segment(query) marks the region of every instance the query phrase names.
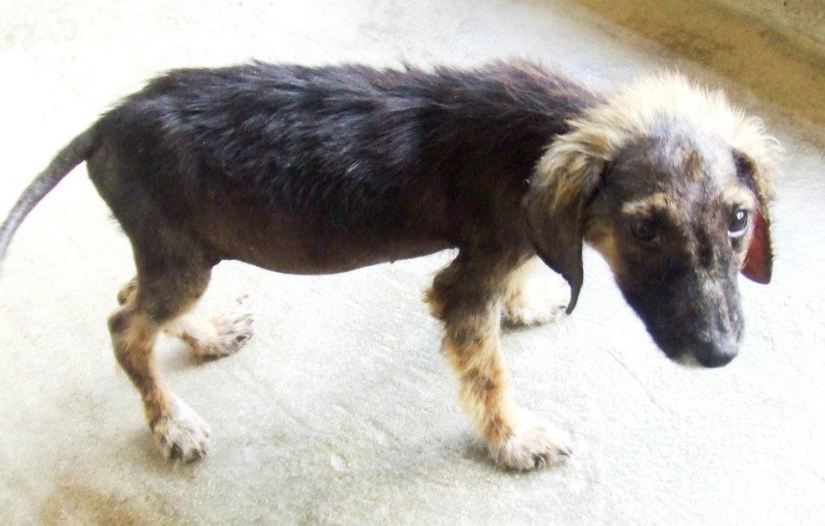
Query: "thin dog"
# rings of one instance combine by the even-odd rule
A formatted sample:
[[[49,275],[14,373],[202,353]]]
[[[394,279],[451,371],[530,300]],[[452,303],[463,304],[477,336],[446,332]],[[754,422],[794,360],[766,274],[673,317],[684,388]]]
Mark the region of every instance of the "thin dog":
[[[587,242],[605,257],[627,302],[640,316],[656,344],[672,359],[715,368],[736,356],[744,329],[737,282],[738,272],[760,283],[770,282],[772,259],[769,212],[779,148],[758,120],[732,108],[721,93],[699,89],[677,74],[661,74],[637,81],[609,95],[599,94],[532,63],[514,60],[471,69],[375,69],[361,66],[309,67],[258,63],[218,69],[187,69],[168,72],[121,102],[65,147],[24,193],[0,229],[0,258],[26,215],[72,169],[85,160],[90,178],[131,241],[138,275],[117,294],[121,307],[108,318],[116,358],[142,396],[148,423],[164,456],[193,460],[208,452],[209,427],[162,383],[152,352],[157,333],[164,330],[183,339],[198,356],[227,356],[241,347],[252,333],[248,316],[230,315],[206,321],[184,316],[206,289],[213,266],[223,260],[239,260],[277,272],[305,274],[333,273],[452,248],[459,249],[453,262],[436,276],[426,296],[435,317],[444,323],[443,351],[460,381],[460,399],[494,459],[506,466],[524,470],[547,466],[569,454],[565,438],[515,405],[498,338],[502,315],[514,323],[542,322],[553,317],[527,292],[528,270],[537,257],[562,276],[571,287],[567,313],[574,310],[583,282],[582,247]]]

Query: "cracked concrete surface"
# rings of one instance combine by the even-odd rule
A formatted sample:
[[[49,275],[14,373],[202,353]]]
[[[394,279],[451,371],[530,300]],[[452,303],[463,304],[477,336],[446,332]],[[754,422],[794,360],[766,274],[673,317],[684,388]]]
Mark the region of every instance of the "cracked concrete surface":
[[[438,351],[440,332],[419,298],[435,271],[449,260],[449,253],[322,278],[279,275],[239,264],[221,263],[200,309],[211,314],[227,310],[241,297],[256,316],[256,335],[237,356],[201,364],[187,356],[177,341],[160,341],[160,363],[171,386],[214,428],[210,457],[192,465],[169,464],[155,452],[136,394],[113,360],[105,324],[119,287],[133,274],[130,250],[81,168],[72,173],[35,211],[15,236],[0,279],[0,523],[142,524],[146,523],[671,524],[822,524],[825,519],[825,395],[825,318],[822,204],[825,196],[824,95],[816,59],[809,70],[788,58],[790,82],[784,85],[782,53],[754,54],[755,40],[728,41],[724,16],[709,23],[700,53],[680,40],[681,19],[659,15],[652,20],[673,26],[650,32],[589,2],[476,0],[262,2],[4,0],[0,9],[0,144],[2,148],[0,211],[5,212],[54,152],[116,100],[156,73],[172,67],[227,64],[252,59],[312,63],[358,62],[473,65],[491,58],[533,57],[597,88],[609,88],[640,74],[675,66],[700,81],[727,88],[739,105],[765,117],[787,150],[775,213],[776,264],[774,282],[766,288],[741,280],[748,331],[743,351],[731,365],[719,370],[684,370],[666,360],[620,297],[603,262],[588,252],[585,285],[575,314],[551,326],[507,332],[503,340],[519,402],[571,434],[576,455],[564,465],[541,473],[513,474],[492,466],[473,442],[467,418],[458,409],[453,378]],[[794,92],[800,76],[813,84]]]

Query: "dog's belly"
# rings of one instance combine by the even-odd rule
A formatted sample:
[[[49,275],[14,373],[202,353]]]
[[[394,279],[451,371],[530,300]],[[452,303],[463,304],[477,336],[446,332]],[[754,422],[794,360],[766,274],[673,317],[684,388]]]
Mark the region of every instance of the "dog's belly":
[[[385,225],[350,230],[321,221],[301,220],[287,217],[254,225],[246,221],[221,221],[201,231],[222,259],[238,260],[277,272],[296,274],[327,274],[343,272],[370,265],[422,256],[453,247],[451,243],[441,236],[421,230],[406,229]]]
[[[295,274],[328,274],[344,272],[371,265],[427,255],[450,247],[448,243],[421,241],[409,242],[401,244],[390,242],[380,243],[338,239],[336,240],[321,240],[311,244],[292,244],[285,246],[280,243],[275,243],[275,250],[261,250],[257,247],[238,251],[231,257],[272,271]]]

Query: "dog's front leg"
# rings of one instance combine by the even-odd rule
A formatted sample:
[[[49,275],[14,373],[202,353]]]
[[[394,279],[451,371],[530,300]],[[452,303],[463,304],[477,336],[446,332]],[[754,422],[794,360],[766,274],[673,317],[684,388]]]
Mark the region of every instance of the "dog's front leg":
[[[434,314],[445,323],[443,350],[460,382],[460,402],[470,415],[477,431],[496,460],[511,468],[526,470],[548,466],[571,453],[564,438],[550,427],[541,424],[517,406],[513,399],[508,372],[501,353],[499,340],[501,292],[496,285],[505,282],[492,276],[473,273],[471,265],[466,265],[459,258],[438,276],[427,296]]]

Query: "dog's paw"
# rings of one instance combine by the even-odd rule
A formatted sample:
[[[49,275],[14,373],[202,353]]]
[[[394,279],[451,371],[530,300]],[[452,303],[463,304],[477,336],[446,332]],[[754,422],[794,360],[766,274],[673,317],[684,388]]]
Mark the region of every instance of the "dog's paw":
[[[166,459],[178,459],[188,462],[203,458],[208,453],[210,428],[199,416],[180,399],[174,398],[169,414],[158,417],[152,424],[152,431],[157,445]]]
[[[210,320],[211,334],[189,334],[189,338],[184,338],[190,343],[193,353],[200,358],[215,358],[228,356],[237,352],[246,344],[253,334],[252,324],[254,320],[250,312],[231,312],[216,317]]]
[[[569,302],[569,291],[565,283],[542,279],[531,283],[508,297],[503,306],[503,316],[506,322],[514,326],[530,326],[544,324],[556,321],[563,316]]]
[[[531,470],[549,467],[563,460],[572,455],[568,439],[561,432],[541,423],[531,423],[500,445],[490,445],[489,448],[492,455],[497,462],[509,468],[519,470]]]

